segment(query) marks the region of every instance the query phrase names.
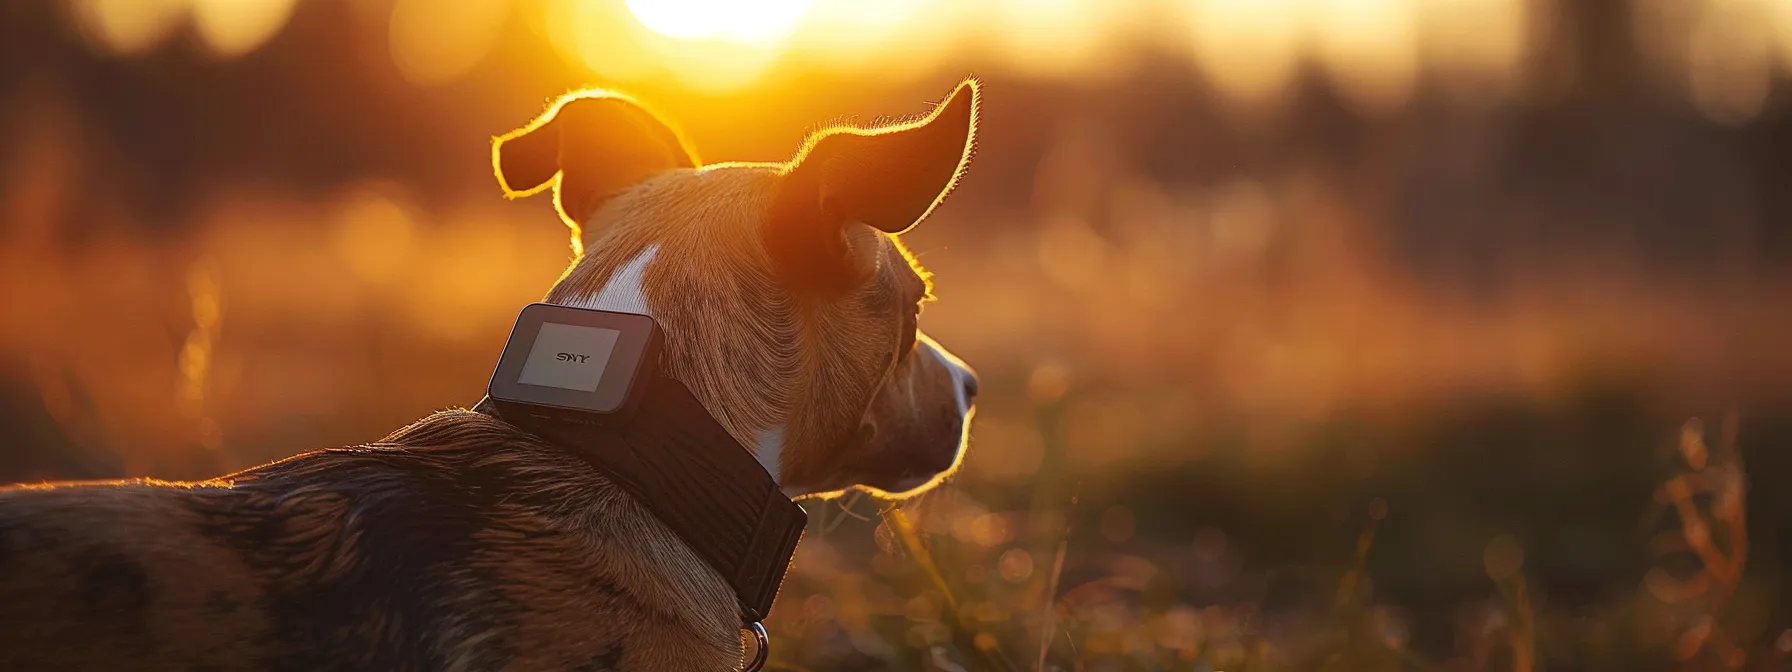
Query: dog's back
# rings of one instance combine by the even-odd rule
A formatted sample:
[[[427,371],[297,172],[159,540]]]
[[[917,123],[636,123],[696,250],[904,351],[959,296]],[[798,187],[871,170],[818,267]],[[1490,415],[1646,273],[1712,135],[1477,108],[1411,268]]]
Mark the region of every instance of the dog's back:
[[[589,468],[480,413],[453,412],[434,415],[370,447],[318,451],[202,483],[123,482],[9,488],[0,495],[0,669],[354,669],[387,670],[424,669],[568,668],[576,663],[617,670],[627,658],[652,655],[647,646],[632,654],[622,647],[690,633],[660,622],[659,638],[628,623],[644,618],[604,557],[539,512],[617,498],[616,492]],[[563,585],[573,576],[585,585]]]
[[[206,662],[223,670],[244,665],[257,653],[246,649],[206,650],[213,641],[268,643],[268,616],[256,607],[263,584],[228,542],[199,525],[203,509],[227,510],[226,500],[247,501],[251,496],[207,485],[184,488],[145,483],[16,488],[0,492],[0,609],[6,613],[0,632],[0,669],[120,669],[137,657]]]

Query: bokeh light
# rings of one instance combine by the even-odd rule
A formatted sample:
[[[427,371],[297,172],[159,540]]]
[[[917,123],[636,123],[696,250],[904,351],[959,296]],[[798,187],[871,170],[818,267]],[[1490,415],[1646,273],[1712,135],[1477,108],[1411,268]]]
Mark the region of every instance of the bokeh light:
[[[1302,3],[1298,0],[1195,0],[1185,4],[1195,40],[1194,51],[1204,71],[1222,91],[1243,103],[1257,105],[1273,102],[1281,96],[1299,62],[1302,46]]]
[[[210,51],[219,58],[234,58],[250,52],[275,35],[284,27],[298,0],[191,0],[194,23],[201,37]]]
[[[138,54],[159,45],[176,27],[184,16],[186,8],[186,0],[69,0],[67,3],[83,31],[103,48],[124,55]]]
[[[431,0],[395,0],[390,19],[390,47],[393,60],[403,74],[412,82],[425,85],[445,83],[463,75],[481,62],[505,26],[509,11],[509,0],[468,0],[444,3]]]
[[[1740,2],[1707,2],[1695,20],[1687,46],[1687,68],[1692,99],[1699,110],[1715,121],[1728,125],[1744,124],[1760,113],[1772,88],[1773,44],[1772,25],[1763,14],[1764,6]]]

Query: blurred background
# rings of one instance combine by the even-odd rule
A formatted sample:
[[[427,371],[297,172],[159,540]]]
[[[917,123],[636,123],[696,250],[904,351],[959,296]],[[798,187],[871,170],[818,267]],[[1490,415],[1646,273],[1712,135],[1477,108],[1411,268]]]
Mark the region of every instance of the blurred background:
[[[673,119],[706,160],[785,160],[816,127],[923,114],[968,74],[986,85],[978,154],[962,187],[907,242],[938,277],[922,326],[981,370],[985,385],[967,464],[943,489],[899,506],[858,497],[808,504],[813,524],[771,621],[775,667],[806,670],[1792,669],[1792,490],[1792,254],[1792,0],[11,0],[0,4],[0,480],[210,476],[313,448],[369,442],[433,410],[476,403],[517,309],[543,295],[571,257],[549,198],[505,202],[489,172],[489,139],[533,117],[553,95],[592,84],[629,90]]]

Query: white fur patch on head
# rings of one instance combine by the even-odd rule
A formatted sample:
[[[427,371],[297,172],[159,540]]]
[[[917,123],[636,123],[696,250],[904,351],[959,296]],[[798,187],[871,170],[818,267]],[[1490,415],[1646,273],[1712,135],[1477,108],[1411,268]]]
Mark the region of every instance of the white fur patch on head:
[[[755,441],[756,445],[755,456],[764,469],[770,474],[775,482],[780,482],[782,454],[785,443],[785,428],[781,426],[761,430],[757,433]]]
[[[613,272],[604,286],[594,295],[582,296],[568,303],[572,306],[600,310],[648,315],[652,317],[643,288],[645,270],[655,257],[660,247],[656,244],[650,244],[634,257]]]

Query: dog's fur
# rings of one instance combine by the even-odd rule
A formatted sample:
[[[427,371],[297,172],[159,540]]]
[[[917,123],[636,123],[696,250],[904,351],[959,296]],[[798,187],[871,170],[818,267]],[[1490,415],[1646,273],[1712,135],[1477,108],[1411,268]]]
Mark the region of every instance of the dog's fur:
[[[494,418],[483,405],[429,416],[373,445],[316,451],[202,483],[135,481],[7,487],[0,499],[0,669],[335,670],[735,669],[743,657],[736,599],[726,584],[677,537],[585,463]],[[550,302],[650,313],[667,333],[666,366],[793,496],[822,496],[853,486],[895,494],[927,487],[953,470],[962,453],[976,380],[964,365],[916,329],[915,318],[931,284],[893,235],[925,217],[954,184],[971,155],[977,88],[969,81],[924,120],[877,129],[832,129],[816,134],[789,163],[701,166],[670,127],[626,97],[595,91],[565,96],[534,122],[494,141],[494,167],[508,196],[555,187],[557,208],[574,230],[575,261],[548,295]]]

